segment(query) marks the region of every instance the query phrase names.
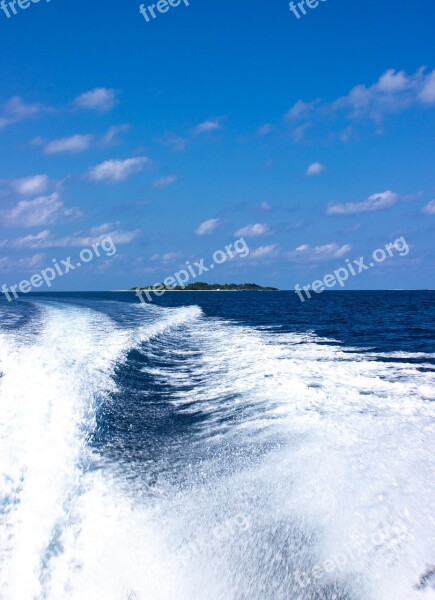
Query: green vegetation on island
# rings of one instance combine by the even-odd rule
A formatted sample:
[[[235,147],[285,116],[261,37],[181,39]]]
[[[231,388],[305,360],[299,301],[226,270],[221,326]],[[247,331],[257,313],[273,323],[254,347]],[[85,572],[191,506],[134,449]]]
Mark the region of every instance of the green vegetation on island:
[[[254,283],[234,284],[236,283],[214,284],[210,284],[202,282],[194,282],[183,287],[179,286],[169,287],[162,283],[153,285],[154,286],[137,287],[131,288],[131,291],[150,291],[156,289],[168,291],[278,291],[278,289],[273,287],[266,287],[260,286]]]

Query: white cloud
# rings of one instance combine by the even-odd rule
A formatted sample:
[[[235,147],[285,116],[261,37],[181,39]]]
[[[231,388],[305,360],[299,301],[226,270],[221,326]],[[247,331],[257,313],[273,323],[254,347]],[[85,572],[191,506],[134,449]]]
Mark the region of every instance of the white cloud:
[[[76,209],[65,209],[63,202],[56,192],[48,196],[40,196],[32,200],[23,200],[18,202],[15,207],[8,210],[4,210],[0,211],[0,215],[2,219],[2,225],[5,227],[34,227],[41,226],[53,223],[63,217],[67,217],[78,216],[81,212]]]
[[[295,105],[285,114],[285,119],[289,121],[300,120],[305,118],[309,116],[314,107],[317,105],[318,101],[307,103],[300,100],[295,103]]]
[[[162,188],[167,187],[173,184],[177,181],[177,177],[175,176],[165,176],[167,177],[162,177],[157,180],[153,183],[151,187],[154,188]]]
[[[139,233],[139,229],[131,231],[115,230],[106,232],[102,235],[74,235],[68,236],[52,241],[52,247],[75,247],[90,246],[95,243],[101,241],[102,237],[110,237],[115,244],[124,245],[131,243],[136,238]]]
[[[167,263],[180,260],[181,256],[183,255],[179,252],[169,252],[162,255],[158,254],[155,254],[150,257],[150,260],[154,262],[159,261],[163,263]]]
[[[178,252],[171,252],[163,254],[162,258],[163,262],[170,262],[175,260],[179,260],[181,258],[182,254]]]
[[[44,249],[55,248],[70,248],[77,247],[82,248],[91,246],[101,241],[102,237],[110,237],[116,245],[123,245],[128,244],[136,238],[140,230],[128,231],[118,230],[108,231],[103,234],[84,234],[80,232],[59,238],[53,237],[50,231],[46,229],[36,234],[32,234],[11,240],[3,240],[0,245],[2,247]]]
[[[256,259],[254,260],[268,259],[276,257],[278,253],[278,246],[275,244],[271,245],[267,245],[261,246],[255,250],[251,250],[249,257],[251,260]]]
[[[293,133],[293,138],[295,143],[298,143],[302,141],[305,136],[306,132],[312,127],[312,123],[308,122],[299,125],[294,128]]]
[[[435,104],[435,69],[431,74],[427,76],[422,89],[419,94],[419,100],[425,104]]]
[[[13,262],[9,257],[5,256],[1,257],[0,258],[0,272],[4,272],[12,270]]]
[[[35,116],[48,109],[41,104],[26,104],[20,97],[16,96],[11,98],[4,104],[0,108],[1,115],[0,118],[0,130],[10,125]]]
[[[111,146],[117,144],[119,141],[118,135],[126,132],[130,130],[130,124],[122,124],[124,125],[113,126],[107,130],[107,131],[103,136],[101,142],[102,146]]]
[[[431,215],[435,214],[435,199],[426,204],[425,206],[422,210],[423,213],[429,215]]]
[[[41,111],[43,105],[37,104],[26,104],[20,97],[16,96],[11,98],[4,106],[4,111],[14,117],[21,119],[36,115]]]
[[[145,157],[136,157],[123,160],[108,160],[90,169],[88,173],[88,177],[95,182],[105,181],[115,183],[123,181],[132,175],[141,171],[149,159]]]
[[[343,135],[343,129],[350,121],[354,124],[357,119],[370,119],[379,124],[389,114],[401,112],[415,106],[428,106],[435,105],[435,70],[427,73],[425,68],[421,68],[411,75],[407,75],[404,71],[388,70],[372,85],[359,84],[355,86],[345,95],[332,102],[323,102],[318,100],[308,103],[300,100],[285,114],[285,120],[291,123],[296,142],[304,136],[306,129],[327,122],[337,123],[342,133],[337,136],[346,142],[349,137],[350,130],[346,129]]]
[[[272,206],[266,201],[265,201],[261,203],[260,208],[261,210],[265,212],[269,212],[272,210]]]
[[[26,236],[22,236],[11,240],[3,239],[0,243],[0,247],[25,248],[36,248],[51,247],[43,245],[50,234],[49,230],[44,230],[36,234],[30,234]]]
[[[234,237],[257,237],[267,235],[271,233],[269,228],[267,224],[262,224],[258,223],[256,224],[251,224],[243,227],[234,233]]]
[[[45,173],[37,175],[26,177],[20,179],[12,180],[11,184],[17,193],[21,195],[31,195],[38,194],[44,192],[47,188],[49,184],[49,178]]]
[[[186,137],[182,137],[172,132],[168,132],[158,139],[160,143],[171,148],[176,151],[183,151],[190,142],[192,138],[202,135],[208,134],[214,131],[221,129],[221,122],[223,118],[219,118],[209,119],[197,125],[187,133]]]
[[[274,129],[274,127],[272,124],[268,123],[259,127],[257,131],[257,134],[262,137],[267,135],[271,133]]]
[[[220,129],[221,125],[218,119],[211,119],[199,124],[193,129],[192,134],[195,136],[214,131]]]
[[[110,231],[116,229],[120,224],[119,222],[115,222],[113,223],[105,223],[98,226],[93,227],[90,231],[91,235],[95,235],[96,236],[105,234]]]
[[[221,219],[217,218],[212,218],[207,220],[200,224],[200,226],[196,229],[195,233],[199,236],[208,235],[212,233],[217,227]]]
[[[48,142],[45,146],[44,150],[46,154],[69,153],[78,153],[88,149],[93,138],[91,135],[81,135],[77,134],[70,137],[58,139]]]
[[[9,271],[33,271],[39,269],[43,266],[43,262],[45,255],[41,253],[33,255],[29,257],[25,257],[18,259],[12,259],[8,257],[4,257],[0,258],[0,271],[6,272]]]
[[[310,262],[321,260],[326,260],[340,258],[348,254],[352,249],[351,244],[347,244],[340,246],[336,242],[324,245],[312,247],[308,244],[304,244],[298,247],[293,251],[286,254],[287,258],[293,261],[298,261],[300,260]]]
[[[390,69],[383,74],[376,83],[368,87],[361,84],[354,87],[347,96],[340,98],[331,106],[336,110],[350,110],[351,118],[365,116],[379,120],[389,113],[402,111],[414,104],[422,103],[431,104],[435,102],[435,97],[430,93],[435,71],[426,75],[422,67],[415,74],[409,76],[403,71],[397,71]]]
[[[78,108],[94,110],[101,112],[109,112],[116,105],[116,90],[109,88],[94,88],[93,90],[86,92],[75,98],[74,103]]]
[[[43,265],[43,261],[45,256],[43,253],[38,253],[29,257],[21,258],[16,261],[16,267],[25,270],[33,270],[39,268]]]
[[[325,168],[321,163],[317,162],[310,164],[305,174],[308,176],[311,176],[318,175],[324,172]]]
[[[376,193],[370,196],[365,200],[361,202],[338,203],[330,205],[327,209],[327,215],[343,215],[374,211],[387,209],[395,205],[399,201],[399,196],[393,192],[389,190],[382,193]]]

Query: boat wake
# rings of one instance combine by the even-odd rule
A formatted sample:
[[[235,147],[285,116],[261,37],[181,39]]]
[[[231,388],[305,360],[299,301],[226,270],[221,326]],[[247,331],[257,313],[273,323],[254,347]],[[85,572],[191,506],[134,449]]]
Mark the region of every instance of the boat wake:
[[[0,321],[0,596],[3,600],[132,600],[272,599],[349,600],[413,600],[433,594],[435,524],[431,513],[433,472],[434,374],[427,355],[376,353],[349,348],[312,334],[278,333],[205,317],[198,307],[169,308],[111,303],[98,310],[59,302],[39,302],[27,320],[18,320],[13,328]]]

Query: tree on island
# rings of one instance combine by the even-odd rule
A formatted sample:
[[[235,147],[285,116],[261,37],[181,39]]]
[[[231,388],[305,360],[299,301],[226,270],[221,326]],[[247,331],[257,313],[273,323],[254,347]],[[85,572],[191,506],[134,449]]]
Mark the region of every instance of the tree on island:
[[[173,291],[278,291],[277,288],[267,286],[267,287],[260,286],[254,283],[250,283],[238,284],[234,283],[216,284],[210,284],[203,282],[195,282],[182,287],[181,286],[169,287],[162,283],[151,286],[139,287],[135,287],[131,288],[131,291],[141,290],[139,291],[154,290],[157,286],[160,290]]]

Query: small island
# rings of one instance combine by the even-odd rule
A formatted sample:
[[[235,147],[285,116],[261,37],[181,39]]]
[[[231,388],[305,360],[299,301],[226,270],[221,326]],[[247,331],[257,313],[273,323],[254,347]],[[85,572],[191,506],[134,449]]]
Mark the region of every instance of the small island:
[[[129,291],[154,291],[157,286],[160,290],[171,291],[278,291],[278,289],[273,287],[265,287],[252,283],[237,284],[233,283],[217,284],[210,284],[203,282],[194,282],[183,287],[181,286],[169,287],[162,283],[151,286],[139,287],[134,287]]]

